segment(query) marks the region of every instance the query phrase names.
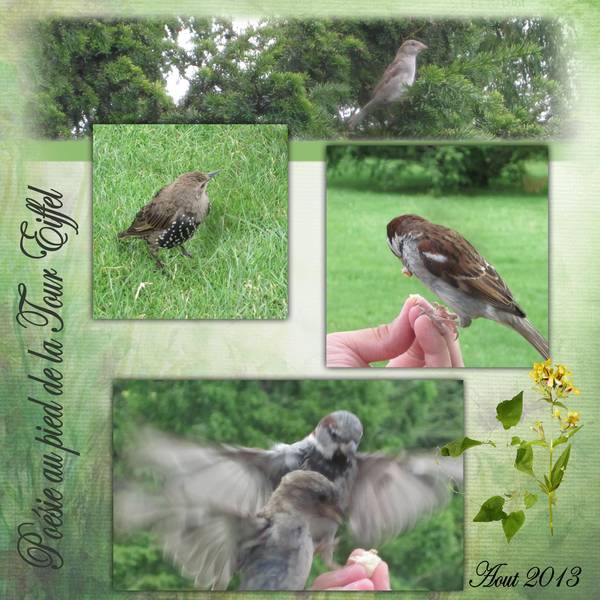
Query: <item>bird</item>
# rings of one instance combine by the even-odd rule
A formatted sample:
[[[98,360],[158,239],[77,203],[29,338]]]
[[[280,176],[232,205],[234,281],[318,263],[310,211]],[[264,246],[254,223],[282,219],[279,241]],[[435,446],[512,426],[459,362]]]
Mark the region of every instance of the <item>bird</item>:
[[[338,491],[332,482],[317,472],[296,470],[284,475],[264,507],[256,513],[248,513],[222,506],[216,499],[203,502],[187,503],[185,496],[179,494],[169,498],[157,498],[133,488],[122,490],[116,497],[116,513],[131,515],[127,525],[130,531],[145,525],[162,540],[165,555],[181,568],[182,574],[194,580],[195,586],[204,589],[225,590],[235,572],[240,576],[239,590],[303,590],[310,572],[314,551],[313,532],[331,523],[335,526],[342,522],[343,514],[338,502]]]
[[[154,195],[153,199],[138,212],[129,228],[118,234],[118,239],[136,237],[145,240],[150,254],[159,270],[165,268],[158,256],[158,249],[178,247],[182,254],[190,259],[192,255],[184,248],[184,243],[190,239],[210,212],[211,204],[206,191],[209,182],[219,171],[209,172],[194,171],[184,173],[171,183],[163,187]]]
[[[393,61],[386,69],[383,75],[375,87],[370,101],[350,118],[348,125],[350,130],[355,129],[364,119],[370,113],[382,106],[401,101],[408,87],[413,85],[416,74],[416,60],[419,53],[429,48],[425,44],[416,40],[409,39],[400,46]]]
[[[507,285],[492,265],[459,233],[449,228],[431,222],[417,215],[410,214],[398,216],[387,224],[387,238],[390,249],[403,263],[405,276],[415,275],[427,287],[456,312],[449,319],[458,319],[460,327],[468,327],[473,319],[481,317],[490,319],[515,330],[522,336],[545,358],[549,358],[549,344],[539,331],[529,321]],[[447,321],[449,316],[445,314],[441,318]]]
[[[337,410],[323,417],[312,432],[300,440],[290,444],[279,442],[267,450],[220,444],[204,445],[169,435],[147,427],[142,428],[127,455],[127,460],[132,466],[147,469],[163,482],[163,494],[181,499],[190,504],[206,502],[207,497],[223,508],[254,514],[265,505],[284,475],[298,469],[320,473],[334,484],[339,494],[339,506],[346,512],[353,536],[366,547],[372,547],[413,527],[417,520],[430,514],[449,500],[452,485],[462,483],[462,460],[442,457],[436,451],[418,451],[392,455],[385,453],[362,453],[357,451],[363,434],[363,427],[359,418],[349,411]],[[327,523],[313,535],[317,551],[329,566],[334,567],[333,557],[337,524]]]

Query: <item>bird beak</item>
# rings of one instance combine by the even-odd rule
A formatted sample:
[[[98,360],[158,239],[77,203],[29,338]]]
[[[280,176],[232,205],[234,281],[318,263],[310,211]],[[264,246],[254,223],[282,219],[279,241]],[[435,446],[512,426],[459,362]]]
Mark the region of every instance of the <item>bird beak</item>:
[[[211,172],[207,174],[207,176],[209,180],[215,177],[220,171],[221,170],[216,170],[218,171]]]
[[[349,442],[343,446],[345,456],[351,456],[355,454],[357,449],[357,443],[354,441],[350,441],[352,442]]]
[[[422,50],[424,50],[428,49],[428,46],[422,43],[421,42]]]
[[[331,505],[323,508],[323,515],[328,518],[334,521],[338,524],[342,523],[344,519],[344,513],[340,507],[336,505],[332,506]]]

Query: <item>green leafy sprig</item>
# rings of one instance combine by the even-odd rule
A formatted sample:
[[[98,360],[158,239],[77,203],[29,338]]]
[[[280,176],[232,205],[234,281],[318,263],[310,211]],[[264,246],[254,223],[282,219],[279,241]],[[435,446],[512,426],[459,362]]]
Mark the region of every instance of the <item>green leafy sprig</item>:
[[[535,389],[540,395],[540,401],[547,403],[551,420],[545,424],[537,419],[530,428],[536,436],[530,440],[513,435],[508,445],[516,448],[514,468],[530,477],[537,486],[536,493],[527,489],[507,492],[503,495],[494,495],[486,500],[472,521],[478,522],[500,521],[508,543],[522,527],[526,519],[525,512],[537,503],[539,490],[547,497],[549,533],[554,534],[553,508],[557,500],[557,490],[561,486],[570,458],[573,437],[581,428],[579,411],[570,411],[566,403],[571,394],[579,395],[580,391],[572,384],[571,373],[564,365],[554,364],[550,359],[542,363],[535,363],[530,373]],[[496,418],[506,431],[521,423],[523,413],[523,390],[511,399],[499,403],[496,408]],[[469,449],[484,445],[497,446],[491,439],[486,442],[463,436],[443,446],[440,451],[443,456],[459,456]],[[505,512],[506,500],[521,501],[524,509]],[[557,457],[555,451],[561,444],[565,446]],[[539,448],[534,455],[534,447]]]

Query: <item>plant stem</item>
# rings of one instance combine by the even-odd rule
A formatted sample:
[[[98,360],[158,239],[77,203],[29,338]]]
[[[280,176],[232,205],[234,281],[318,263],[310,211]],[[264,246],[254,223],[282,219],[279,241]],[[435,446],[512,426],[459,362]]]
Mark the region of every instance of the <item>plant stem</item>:
[[[553,536],[553,514],[552,509],[553,491],[548,491],[548,503],[549,521],[549,525],[551,536]],[[553,441],[550,437],[549,444],[549,462],[548,481],[551,481],[551,474],[553,462],[552,463],[553,453]],[[551,403],[551,414],[553,411],[554,405]]]

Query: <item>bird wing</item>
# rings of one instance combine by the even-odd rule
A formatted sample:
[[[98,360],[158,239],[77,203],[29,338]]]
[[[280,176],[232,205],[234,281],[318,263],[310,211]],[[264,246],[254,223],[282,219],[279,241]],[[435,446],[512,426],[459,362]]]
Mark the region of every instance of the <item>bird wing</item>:
[[[525,316],[525,314],[516,302],[511,291],[492,265],[487,262],[469,242],[460,236],[459,243],[453,243],[452,238],[456,238],[458,234],[452,230],[444,228],[444,237],[451,242],[447,245],[437,239],[427,237],[420,241],[417,246],[421,258],[426,268],[433,274],[441,278],[451,285],[464,291],[467,295],[482,299],[497,308],[519,316]],[[468,250],[460,254],[447,252],[448,247],[458,248],[462,247]]]
[[[411,71],[410,65],[403,59],[395,60],[386,68],[380,80],[378,82],[373,91],[373,97],[388,84],[390,80],[404,74],[410,77]]]
[[[366,547],[379,545],[383,541],[410,529],[414,526],[418,519],[428,515],[448,502],[450,498],[453,483],[460,484],[463,478],[462,459],[441,457],[434,453],[412,453],[395,457],[381,453],[357,454],[358,472],[352,492],[349,514],[350,527],[357,541]]]
[[[151,202],[146,205],[138,212],[129,228],[125,232],[130,235],[144,235],[156,231],[162,231],[168,228],[169,224],[173,219],[173,214],[164,210],[160,200],[163,196],[163,191],[171,185],[167,185],[162,188],[156,193]]]
[[[283,475],[299,466],[299,460],[292,446],[281,444],[270,450],[266,450],[223,445],[202,445],[161,433],[145,427],[128,458],[134,466],[146,467],[163,479],[165,492],[185,499],[189,503],[203,503],[208,499],[216,505],[240,512],[253,514],[263,507]]]
[[[115,522],[119,525],[126,523],[150,529],[161,541],[164,553],[180,568],[182,575],[193,580],[195,585],[202,589],[224,590],[238,567],[238,562],[248,544],[253,545],[263,543],[269,524],[265,517],[247,515],[226,509],[211,503],[202,504],[190,503],[180,497],[166,497],[149,493],[140,487],[130,487],[115,493]]]

